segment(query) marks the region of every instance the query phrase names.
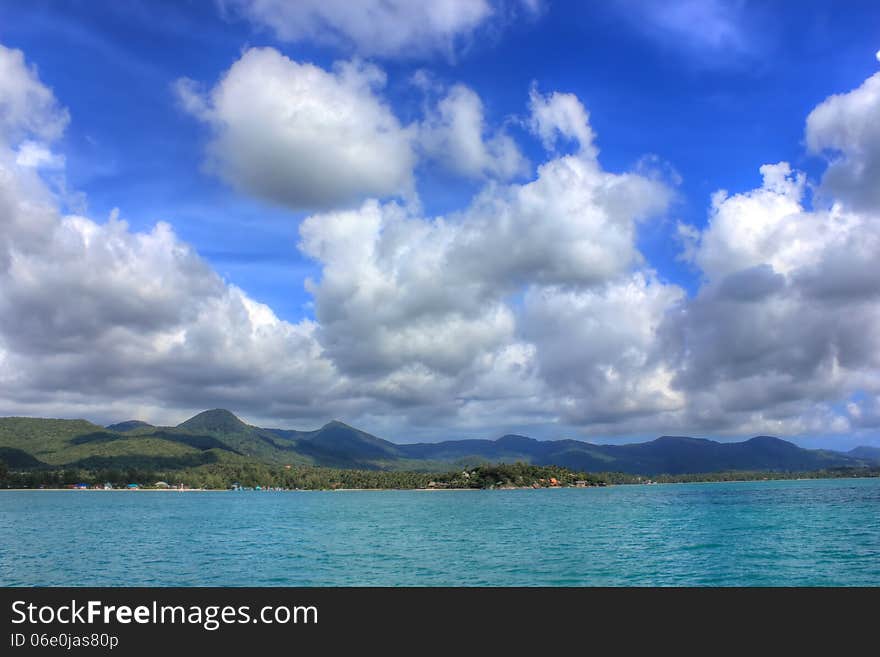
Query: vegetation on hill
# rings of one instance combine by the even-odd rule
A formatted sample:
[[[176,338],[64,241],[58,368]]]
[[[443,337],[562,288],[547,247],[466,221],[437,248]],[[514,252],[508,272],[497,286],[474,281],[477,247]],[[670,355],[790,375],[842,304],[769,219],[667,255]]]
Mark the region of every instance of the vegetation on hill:
[[[377,489],[478,489],[587,487],[623,484],[668,483],[850,477],[880,477],[880,468],[843,468],[797,473],[765,472],[734,472],[661,476],[654,479],[623,473],[583,473],[553,466],[536,466],[523,463],[488,465],[442,473],[340,469],[307,466],[285,467],[269,466],[242,459],[238,462],[219,462],[171,470],[149,467],[129,467],[122,469],[113,467],[13,470],[0,461],[0,488],[64,488],[80,484],[101,487],[108,483],[117,489],[132,484],[147,488],[154,487],[157,482],[197,489],[224,490],[235,487],[248,488],[302,490]]]
[[[156,429],[153,425],[139,420],[131,420],[109,425],[106,427],[109,431],[118,432],[149,431]]]
[[[181,484],[188,488],[227,489],[234,487],[318,490],[351,489],[376,489],[465,488],[476,489],[518,487],[545,487],[583,485],[606,485],[605,479],[584,473],[576,473],[562,468],[530,465],[521,463],[479,467],[446,473],[339,469],[306,466],[281,468],[248,462],[225,462],[172,470],[131,467],[123,469],[102,467],[20,471],[0,470],[0,487],[15,488],[61,488],[78,484],[103,486],[106,482],[118,488],[133,483],[149,488],[157,482],[165,482],[173,486]]]

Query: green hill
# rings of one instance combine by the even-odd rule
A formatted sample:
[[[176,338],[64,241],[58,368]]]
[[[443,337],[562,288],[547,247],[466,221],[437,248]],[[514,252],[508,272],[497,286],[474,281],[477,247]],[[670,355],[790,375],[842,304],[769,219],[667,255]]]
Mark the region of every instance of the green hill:
[[[48,419],[17,417],[0,418],[0,447],[17,449],[37,459],[49,463],[54,463],[64,459],[58,455],[71,446],[73,439],[79,436],[105,431],[102,427],[83,420]]]
[[[391,465],[400,458],[401,454],[397,446],[390,442],[376,437],[338,421],[332,421],[316,431],[300,433],[294,440],[294,447],[297,452],[311,458],[315,463],[335,467],[364,467],[370,469]]]

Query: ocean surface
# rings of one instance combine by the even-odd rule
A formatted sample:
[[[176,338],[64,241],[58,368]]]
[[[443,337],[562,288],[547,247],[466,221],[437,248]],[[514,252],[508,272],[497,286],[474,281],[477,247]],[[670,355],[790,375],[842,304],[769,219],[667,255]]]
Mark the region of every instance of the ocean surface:
[[[363,585],[552,585],[880,585],[880,479],[821,480],[624,486],[606,488],[488,491],[201,492],[0,491],[0,585],[288,586]]]

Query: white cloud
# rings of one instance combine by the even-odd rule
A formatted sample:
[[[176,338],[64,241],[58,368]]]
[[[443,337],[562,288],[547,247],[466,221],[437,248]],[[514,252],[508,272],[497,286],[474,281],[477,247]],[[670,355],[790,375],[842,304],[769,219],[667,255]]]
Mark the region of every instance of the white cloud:
[[[208,147],[208,167],[235,187],[264,199],[295,208],[318,208],[349,204],[366,196],[386,197],[410,193],[415,159],[412,146],[413,130],[403,127],[376,91],[384,85],[385,74],[376,67],[356,61],[338,63],[331,73],[311,64],[294,62],[270,47],[245,51],[208,94],[199,94],[191,80],[178,80],[176,89],[183,108],[210,126],[212,137]]]
[[[710,225],[700,238],[701,244],[694,260],[709,278],[715,278],[743,269],[766,263],[785,273],[808,255],[804,251],[815,251],[823,224],[803,215],[801,203],[804,193],[805,175],[792,172],[790,166],[785,162],[761,167],[764,183],[761,188],[732,196],[722,190],[713,195],[709,219]],[[810,232],[810,241],[804,242],[804,232]]]
[[[45,145],[38,142],[27,140],[21,144],[18,148],[16,156],[16,164],[24,167],[54,169],[63,169],[65,165],[65,156],[54,153]]]
[[[720,193],[714,197],[708,225],[697,241],[692,258],[708,277],[697,295],[666,323],[667,349],[681,353],[675,384],[689,396],[688,425],[741,432],[747,429],[774,433],[833,432],[844,428],[845,418],[831,407],[859,390],[876,390],[880,379],[880,337],[865,328],[880,323],[880,220],[877,215],[858,214],[836,205],[829,210],[808,210],[803,206],[804,176],[792,171],[787,163],[763,166],[764,182],[760,188],[732,196]]]
[[[16,150],[5,141],[30,134],[57,137],[67,114],[42,110],[58,106],[50,90],[33,77],[19,53],[2,62],[9,79],[28,80],[28,84],[3,87],[2,103],[27,117],[43,116],[47,124],[6,120],[0,133],[0,380],[4,381],[0,401],[3,411],[44,415],[51,412],[107,419],[108,408],[120,413],[139,408],[162,409],[157,421],[218,402],[247,409],[322,416],[326,409],[314,409],[313,386],[330,394],[338,382],[332,364],[322,358],[309,321],[294,325],[279,320],[272,311],[223,281],[189,246],[179,240],[169,225],[161,222],[148,232],[135,233],[114,213],[104,224],[76,215],[63,216],[35,166],[46,159],[44,147],[27,140]],[[271,389],[271,401],[259,401]],[[1,50],[0,60],[12,51]]]
[[[479,281],[467,289],[458,288],[458,272],[447,269],[448,249],[457,234],[455,228],[442,221],[431,222],[412,217],[395,205],[381,206],[372,200],[358,210],[311,216],[301,226],[302,250],[322,263],[322,280],[309,286],[314,295],[321,343],[343,373],[385,375],[414,363],[445,375],[467,368],[477,354],[509,339],[513,332],[513,317],[500,302],[484,299]]]
[[[132,233],[124,222],[114,217],[100,224],[81,216],[60,216],[50,203],[35,204],[33,198],[17,197],[19,213],[4,216],[0,282],[0,343],[6,354],[4,366],[12,384],[4,388],[2,403],[7,409],[23,409],[36,400],[100,412],[107,400],[189,409],[211,404],[215,398],[229,405],[256,408],[262,406],[255,383],[259,381],[263,391],[274,390],[273,405],[308,408],[312,402],[310,386],[332,387],[333,366],[322,359],[308,322],[293,326],[277,319],[271,311],[222,281],[186,244],[180,242],[167,224],[158,224],[151,232]],[[10,184],[23,174],[10,167],[7,159],[3,166],[2,198],[22,193]],[[24,224],[39,221],[39,239],[33,239]]]
[[[509,342],[515,330],[513,311],[505,303],[506,297],[529,285],[595,286],[625,274],[642,260],[634,245],[637,220],[663,211],[670,195],[663,185],[632,175],[613,175],[599,169],[595,162],[569,156],[543,164],[537,179],[524,185],[490,186],[462,214],[431,219],[414,216],[394,204],[365,203],[359,210],[313,215],[302,224],[302,250],[323,265],[321,282],[311,284],[322,343],[342,371],[386,371],[414,360],[446,373],[461,370],[486,350]]]
[[[522,334],[535,348],[539,372],[553,392],[551,401],[567,423],[595,430],[617,432],[617,425],[641,416],[655,417],[660,413],[681,411],[685,404],[685,395],[672,387],[674,373],[667,364],[658,332],[668,310],[683,299],[683,291],[676,286],[663,284],[650,272],[639,272],[629,276],[622,276],[596,288],[579,290],[554,287],[532,288],[525,298]]]
[[[241,14],[257,25],[269,28],[280,40],[296,42],[308,40],[340,47],[366,56],[401,57],[425,56],[437,52],[451,56],[461,42],[470,38],[474,31],[497,13],[488,0],[424,0],[420,2],[405,0],[362,0],[355,2],[340,0],[298,0],[294,3],[283,0],[225,0],[224,4],[233,11]]]
[[[53,140],[61,135],[69,121],[69,115],[66,109],[59,106],[51,91],[40,82],[36,68],[26,66],[23,53],[19,50],[9,49],[0,44],[0,134],[9,143],[17,141],[29,136],[45,140]]]
[[[503,129],[488,127],[482,101],[473,90],[459,83],[446,90],[423,74],[414,76],[414,83],[437,100],[426,104],[422,121],[405,127],[400,123],[381,94],[386,75],[378,67],[357,61],[336,63],[333,72],[305,63],[293,62],[272,48],[247,50],[206,94],[197,82],[182,77],[173,85],[181,108],[209,126],[213,137],[207,147],[207,168],[237,188],[260,198],[296,209],[323,209],[352,205],[366,197],[398,197],[415,202],[413,171],[419,157],[466,178],[507,180],[526,175],[530,166],[515,142]]]
[[[425,218],[399,206],[368,201],[358,210],[312,215],[301,226],[301,249],[322,265],[321,279],[308,284],[315,299],[318,341],[339,370],[381,401],[407,409],[411,421],[449,423],[492,430],[504,417],[543,422],[563,421],[592,426],[599,414],[611,425],[628,415],[645,414],[677,403],[677,394],[668,388],[671,376],[653,363],[647,379],[637,382],[638,364],[656,358],[649,343],[662,316],[664,302],[671,303],[681,292],[658,282],[651,274],[632,274],[643,262],[634,244],[638,221],[663,212],[671,195],[663,184],[632,174],[609,174],[593,160],[571,155],[542,164],[536,179],[526,184],[490,185],[464,211],[445,217]],[[570,388],[555,361],[553,344],[577,345],[589,326],[594,326],[594,339],[604,332],[614,332],[625,353],[618,358],[607,352],[612,343],[568,361],[569,374],[583,383]],[[608,407],[612,388],[605,388],[600,403],[600,374],[610,366],[620,369],[618,390],[634,393]],[[583,364],[601,350],[605,359],[589,370]],[[539,300],[550,298],[567,309],[562,313]],[[620,331],[617,321],[633,321],[633,331]],[[626,299],[632,303],[631,317],[624,317]],[[606,316],[597,323],[599,308]]]
[[[307,407],[312,403],[310,385],[330,386],[334,368],[322,359],[308,323],[294,326],[280,321],[237,289],[227,285],[185,245],[179,242],[167,225],[159,225],[149,233],[132,233],[117,219],[101,225],[82,217],[51,217],[52,229],[40,245],[25,249],[18,242],[11,248],[9,265],[0,273],[0,333],[12,384],[4,389],[3,406],[21,408],[36,399],[99,410],[107,399],[174,408],[209,406],[214,398],[229,404],[253,409],[262,406],[255,385],[258,381],[263,392],[274,389],[272,404]]]
[[[822,180],[822,192],[832,199],[840,201],[858,209],[880,210],[880,73],[876,73],[856,89],[844,94],[833,95],[816,107],[807,118],[806,131],[806,142],[809,150],[815,153],[826,152],[830,154],[831,160]]]
[[[456,271],[462,271],[466,277],[506,290],[518,285],[538,284],[591,286],[621,275],[642,264],[642,256],[634,244],[639,220],[662,214],[671,199],[669,189],[660,183],[632,174],[611,174],[601,169],[596,161],[575,156],[563,156],[540,165],[536,179],[526,184],[489,188],[475,198],[470,208],[458,219],[462,225],[451,255]]]
[[[574,94],[554,92],[545,96],[540,94],[534,85],[530,92],[530,115],[529,125],[533,133],[539,137],[546,150],[552,151],[560,138],[577,141],[580,154],[588,157],[596,157],[597,151],[593,143],[595,137],[589,124],[589,114]]]
[[[448,92],[428,114],[420,128],[420,145],[428,156],[438,161],[448,169],[461,175],[473,178],[489,177],[505,180],[525,174],[528,170],[529,165],[512,138],[502,131],[496,131],[492,134],[488,134],[482,101],[473,90],[461,84],[456,84]]]

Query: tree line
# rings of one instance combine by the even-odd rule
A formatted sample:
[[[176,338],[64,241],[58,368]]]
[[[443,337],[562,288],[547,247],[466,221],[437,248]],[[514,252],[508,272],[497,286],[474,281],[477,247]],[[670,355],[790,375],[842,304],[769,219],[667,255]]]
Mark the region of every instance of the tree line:
[[[121,487],[131,484],[148,487],[162,481],[172,486],[182,485],[187,488],[228,489],[233,487],[320,490],[347,489],[418,489],[422,488],[495,489],[499,488],[593,486],[648,483],[674,483],[786,479],[861,477],[880,477],[880,468],[832,468],[806,472],[739,471],[693,474],[641,476],[616,472],[586,473],[555,466],[538,466],[520,462],[508,464],[486,464],[443,473],[431,473],[408,471],[345,469],[310,466],[274,466],[257,463],[215,463],[189,468],[167,470],[130,467],[122,469],[93,469],[71,468],[12,470],[0,459],[0,488],[63,488],[78,484]]]

